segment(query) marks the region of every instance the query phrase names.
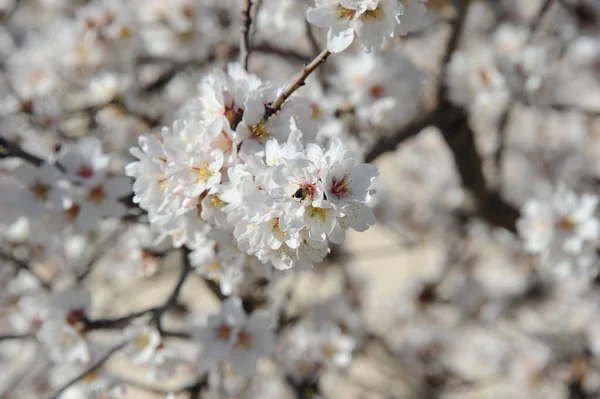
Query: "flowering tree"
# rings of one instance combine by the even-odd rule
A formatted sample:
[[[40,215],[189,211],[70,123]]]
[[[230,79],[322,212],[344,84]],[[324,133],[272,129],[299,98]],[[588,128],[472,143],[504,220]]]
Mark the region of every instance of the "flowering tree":
[[[600,4],[584,0],[480,1],[458,0],[93,0],[9,0],[0,3],[0,367],[0,397],[100,398],[155,397],[273,398],[352,397],[449,397],[475,391],[475,397],[546,398],[591,398],[599,395],[597,357],[600,353],[598,306],[598,205],[600,101]],[[357,270],[345,235],[367,236],[370,229],[385,232],[403,254],[425,247],[428,253],[405,279],[404,265],[396,265],[393,297],[371,304],[372,275]],[[361,378],[360,362],[374,362],[383,380]]]

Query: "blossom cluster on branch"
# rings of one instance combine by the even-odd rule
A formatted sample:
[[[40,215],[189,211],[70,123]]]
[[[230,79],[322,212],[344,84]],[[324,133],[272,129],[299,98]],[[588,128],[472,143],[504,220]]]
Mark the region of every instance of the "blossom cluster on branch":
[[[474,395],[530,399],[592,398],[600,394],[596,364],[600,358],[599,283],[600,75],[600,7],[587,0],[478,1],[460,0],[93,0],[0,0],[0,371],[0,398],[125,399],[131,397],[182,398],[455,397],[472,390]]]

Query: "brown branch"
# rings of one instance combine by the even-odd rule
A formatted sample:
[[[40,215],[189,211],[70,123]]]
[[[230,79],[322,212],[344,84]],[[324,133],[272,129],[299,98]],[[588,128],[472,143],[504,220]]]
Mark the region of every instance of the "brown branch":
[[[441,104],[439,117],[436,121],[436,125],[440,130],[448,146],[453,154],[458,172],[461,178],[463,186],[472,192],[477,204],[477,214],[492,225],[505,228],[512,232],[516,232],[516,222],[519,216],[519,212],[515,207],[504,200],[498,192],[489,190],[483,171],[481,157],[476,146],[474,133],[469,125],[466,111],[445,101]]]
[[[438,109],[434,109],[423,116],[414,120],[406,125],[395,133],[389,136],[381,137],[369,151],[365,156],[365,162],[372,162],[381,155],[387,152],[393,151],[405,140],[415,136],[426,127],[433,125],[438,117]]]
[[[439,103],[442,99],[446,98],[446,87],[443,83],[446,71],[446,68],[453,54],[458,47],[462,34],[468,10],[471,0],[458,0],[456,7],[456,16],[452,22],[452,33],[447,43],[444,55],[441,62],[442,67],[441,82],[438,88],[437,97]]]
[[[242,33],[240,57],[241,61],[239,62],[243,65],[244,69],[248,70],[248,66],[249,58],[251,50],[250,35],[250,30],[252,22],[251,12],[252,10],[252,0],[243,0],[244,3],[242,11]]]
[[[501,179],[502,166],[503,158],[506,147],[506,130],[510,115],[513,111],[514,107],[514,93],[511,93],[509,99],[508,104],[505,108],[500,118],[498,126],[498,138],[499,144],[494,158],[498,176]],[[530,44],[534,38],[544,18],[554,0],[545,0],[537,14],[530,24],[528,37],[527,38],[527,44]],[[520,92],[519,97],[526,98],[524,94]],[[522,88],[518,88],[517,90],[522,90]]]
[[[100,319],[92,320],[85,320],[86,331],[105,329],[121,328],[126,325],[132,320],[151,313],[152,319],[156,325],[157,329],[162,335],[164,331],[162,327],[162,317],[164,313],[176,304],[183,286],[192,269],[189,259],[189,249],[184,247],[182,251],[183,258],[182,261],[182,269],[177,282],[171,293],[162,305],[141,310],[130,314],[115,318]]]
[[[143,316],[147,314],[156,312],[159,307],[153,307],[141,310],[123,316],[112,318],[99,319],[93,320],[85,319],[85,330],[88,331],[106,329],[112,329],[121,328],[127,325],[132,320]]]
[[[37,279],[41,286],[47,289],[51,289],[51,285],[50,282],[44,279],[37,274],[29,264],[16,258],[10,254],[4,252],[0,250],[0,258],[6,260],[4,261],[10,262],[16,265],[20,269],[28,271],[32,275]]]
[[[45,160],[24,150],[17,145],[11,142],[0,136],[0,159],[10,157],[14,157],[22,159],[36,166],[40,166],[42,163],[46,162]]]
[[[74,384],[83,379],[89,374],[93,372],[97,369],[101,367],[113,354],[122,348],[126,344],[122,343],[112,348],[92,365],[88,368],[75,377],[70,380],[57,390],[51,397],[51,399],[58,399],[64,391]]]
[[[195,380],[189,383],[175,388],[167,389],[140,382],[115,375],[111,375],[112,378],[122,384],[128,385],[145,391],[162,395],[175,394],[190,392],[204,388],[208,386],[208,379],[207,374],[202,374]]]
[[[266,108],[264,119],[267,119],[274,114],[281,110],[283,103],[298,89],[304,85],[306,80],[320,65],[324,63],[331,54],[329,50],[325,49],[318,55],[309,64],[304,66],[299,76],[277,97],[273,103]]]
[[[320,46],[315,36],[314,32],[313,25],[308,22],[308,20],[305,20],[306,30],[308,39],[311,46],[312,53],[316,56],[320,51]],[[329,89],[329,84],[326,78],[324,69],[320,68],[317,72],[317,76],[320,83],[323,89]]]
[[[17,340],[31,338],[33,334],[24,333],[26,334],[9,333],[5,333],[7,334],[0,334],[0,341],[9,340]]]
[[[187,247],[183,247],[182,252],[183,259],[182,260],[182,267],[180,275],[178,280],[171,294],[167,299],[163,305],[159,307],[154,311],[153,318],[156,324],[157,329],[161,334],[163,333],[162,322],[162,317],[165,312],[170,308],[177,303],[181,290],[187,278],[192,270],[192,267],[189,260],[189,255],[190,251]]]

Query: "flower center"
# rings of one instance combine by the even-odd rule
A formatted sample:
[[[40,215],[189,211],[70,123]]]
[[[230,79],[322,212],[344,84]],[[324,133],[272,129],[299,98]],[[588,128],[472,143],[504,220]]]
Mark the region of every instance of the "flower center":
[[[235,345],[236,347],[240,347],[246,349],[250,349],[252,345],[252,338],[251,334],[244,329],[242,329],[238,332],[237,337],[237,341]]]
[[[78,215],[80,211],[80,206],[77,204],[71,204],[64,212],[67,218],[72,221],[75,220]]]
[[[85,178],[89,178],[93,176],[94,174],[94,169],[88,164],[82,164],[77,171],[77,175],[80,177]]]
[[[384,91],[384,86],[380,84],[376,84],[371,87],[369,91],[371,97],[375,98],[379,98],[383,96],[385,89]]]
[[[195,12],[194,7],[190,5],[187,5],[183,7],[181,11],[183,16],[188,19],[192,19],[194,16]]]
[[[213,206],[213,207],[217,207],[222,206],[227,204],[225,201],[221,200],[218,194],[212,194],[211,196],[210,194],[210,199]]]
[[[148,334],[142,333],[138,333],[134,339],[133,341],[134,345],[141,349],[146,347],[149,345],[150,341]]]
[[[355,15],[356,14],[356,10],[343,7],[341,4],[338,4],[337,12],[338,20],[344,20],[340,22],[345,22],[352,19]]]
[[[80,334],[84,333],[86,328],[84,320],[85,316],[85,313],[83,309],[72,309],[65,317],[65,322],[69,325]]]
[[[204,161],[200,166],[192,168],[195,170],[199,180],[203,182],[207,182],[212,175],[212,173],[209,169],[208,166],[208,162]]]
[[[97,204],[99,204],[104,201],[105,197],[105,195],[104,190],[102,185],[98,185],[90,190],[88,194],[88,199],[93,202]]]
[[[161,178],[158,180],[158,184],[161,191],[165,191],[167,187],[167,183],[168,183],[166,178]]]
[[[343,179],[333,179],[331,190],[332,193],[339,197],[343,197],[349,195],[350,193],[349,186],[348,188],[348,183],[345,177],[341,178]]]
[[[222,325],[217,328],[216,332],[216,336],[218,340],[222,340],[225,341],[229,339],[231,334],[231,327],[230,327],[226,325]]]
[[[223,269],[221,263],[216,261],[209,263],[206,267],[206,272],[209,273],[217,273],[221,271]]]
[[[278,218],[273,218],[271,222],[272,227],[272,231],[275,237],[280,238],[284,237],[282,236],[286,236],[289,234],[286,232],[282,232],[279,225],[279,218],[277,217]]]
[[[334,344],[328,341],[322,343],[320,347],[322,354],[327,358],[332,358],[337,352],[337,350]]]
[[[487,69],[486,69],[482,67],[478,70],[478,74],[483,83],[486,87],[490,87],[491,85],[491,78],[490,74]]]
[[[326,220],[326,210],[322,208],[314,207],[310,206],[308,212],[309,217],[312,218],[319,218],[319,219],[323,224]]]
[[[48,198],[48,194],[50,190],[50,187],[46,185],[41,183],[38,180],[30,189],[32,193],[33,193],[35,197],[42,200],[46,200]]]
[[[558,220],[556,224],[559,229],[567,231],[572,231],[576,228],[576,223],[574,219],[570,216],[565,216]]]
[[[310,106],[312,110],[311,119],[316,120],[320,119],[322,115],[322,112],[320,108],[317,104],[311,103]]]
[[[266,139],[270,137],[270,135],[267,130],[264,121],[261,121],[256,125],[251,128],[251,137],[261,144],[263,144],[265,140]]]
[[[360,17],[361,20],[368,23],[373,22],[384,17],[385,13],[380,4],[375,9],[371,10],[366,10]]]

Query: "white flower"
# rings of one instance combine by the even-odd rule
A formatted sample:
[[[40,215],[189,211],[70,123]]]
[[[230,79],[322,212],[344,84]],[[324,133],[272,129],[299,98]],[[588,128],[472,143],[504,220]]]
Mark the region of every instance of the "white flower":
[[[127,341],[124,351],[130,355],[134,364],[149,364],[155,356],[157,351],[162,344],[160,332],[154,328],[144,324],[132,324],[123,331]]]
[[[599,200],[597,196],[589,194],[578,195],[563,184],[559,184],[549,199],[528,201],[523,208],[521,217],[517,223],[519,233],[524,241],[525,249],[529,252],[541,255],[544,263],[548,264],[561,274],[568,274],[569,269],[575,272],[589,269],[597,258],[590,249],[590,244],[594,244],[600,236],[600,221],[595,215],[596,210]]]
[[[128,177],[118,176],[116,177],[110,177],[91,186],[85,187],[82,196],[81,202],[77,205],[79,208],[70,209],[74,215],[75,223],[79,230],[85,232],[95,227],[97,222],[102,218],[106,217],[111,218],[116,218],[124,216],[127,210],[124,204],[118,200],[124,197],[131,192],[131,181]]]
[[[307,12],[307,16],[308,22],[319,27],[329,28],[327,36],[328,49],[334,53],[342,51],[349,47],[354,39],[354,30],[351,23],[356,14],[356,10],[348,9],[343,6],[341,0],[315,0],[315,8],[310,8]]]
[[[58,163],[65,169],[66,177],[73,181],[84,184],[92,184],[103,179],[109,165],[110,160],[110,156],[104,154],[102,150],[102,144],[96,137],[85,137],[74,143],[68,143],[62,146],[58,156]]]
[[[325,194],[325,198],[337,209],[341,209],[346,205],[368,202],[374,191],[370,188],[373,180],[378,174],[377,168],[373,165],[369,164],[358,164],[348,151],[344,150],[339,143],[334,142],[326,155],[329,160],[329,166],[328,170],[323,171],[323,181]]]
[[[171,129],[163,128],[160,139],[143,135],[139,140],[140,148],[130,152],[140,160],[127,166],[127,175],[134,177],[134,201],[147,210],[152,229],[162,237],[170,237],[175,247],[186,245],[193,250],[191,261],[196,269],[207,277],[218,281],[224,294],[230,293],[243,282],[246,269],[243,264],[246,255],[279,269],[307,267],[322,260],[329,250],[329,240],[340,243],[348,226],[362,232],[376,221],[368,205],[374,192],[370,185],[378,172],[373,165],[360,165],[339,140],[334,140],[326,153],[313,141],[317,130],[311,117],[312,110],[307,100],[294,96],[287,99],[280,111],[265,120],[265,110],[282,89],[246,73],[239,65],[229,64],[227,72],[216,71],[203,78],[199,86],[200,96],[184,105],[180,113],[182,117],[174,122]],[[223,254],[220,239],[208,236],[214,232],[227,233],[227,247],[236,248],[235,253]]]
[[[23,164],[14,170],[14,176],[22,183],[23,187],[16,197],[17,203],[22,210],[22,214],[30,218],[35,218],[39,217],[50,207],[55,207],[60,208],[62,204],[63,191],[57,184],[60,177],[60,172],[54,165],[47,163],[43,163],[40,167],[36,167],[29,164]]]
[[[168,348],[160,346],[149,360],[148,366],[147,379],[150,381],[154,381],[171,378],[176,374],[178,366],[182,363],[181,360],[176,352]]]
[[[329,326],[322,327],[315,337],[317,342],[314,348],[316,352],[316,358],[320,361],[327,363],[333,363],[335,366],[343,368],[348,366],[352,359],[352,352],[356,344],[354,340],[350,335],[342,334],[338,327],[329,325]]]
[[[355,31],[361,43],[365,51],[378,50],[384,38],[393,36],[395,27],[398,23],[397,17],[402,11],[402,5],[397,0],[315,0],[315,7],[308,10],[307,15],[308,22],[317,26],[329,28],[327,39],[328,49],[335,53],[340,52],[347,48],[353,41]]]
[[[426,14],[427,10],[425,4],[428,0],[397,0],[402,4],[403,12],[397,16],[398,23],[395,28],[395,32],[399,34],[405,35],[410,32],[420,28],[422,26],[427,22]]]
[[[36,333],[39,340],[45,345],[53,359],[58,362],[88,362],[90,358],[89,348],[83,336],[85,332],[85,319],[88,315],[92,304],[92,298],[89,291],[76,288],[55,293],[50,301],[49,309],[42,322],[42,326]]]
[[[37,330],[41,325],[43,320],[49,317],[50,310],[48,304],[48,296],[44,294],[39,294],[35,295],[25,296],[21,297],[17,305],[19,311],[10,317],[9,321],[13,328],[18,331],[28,333]]]
[[[139,161],[128,164],[126,168],[126,176],[135,177],[133,185],[133,190],[135,194],[133,198],[133,202],[138,204],[149,212],[151,221],[155,219],[154,215],[165,199],[168,182],[165,169],[167,160],[163,147],[163,143],[152,135],[142,135],[138,140],[140,148],[134,147],[130,149],[131,154],[140,160]]]
[[[241,375],[251,375],[255,373],[257,361],[261,358],[269,355],[273,352],[275,344],[275,337],[269,329],[269,317],[261,311],[255,311],[248,317],[243,309],[240,298],[231,297],[225,301],[219,314],[209,316],[205,327],[200,331],[199,338],[202,344],[201,358],[214,359],[223,359],[230,363],[237,373]]]
[[[49,378],[50,385],[55,389],[63,386],[68,382],[78,376],[83,375],[83,377],[78,379],[65,390],[60,396],[61,399],[96,399],[100,398],[107,399],[124,399],[126,391],[126,386],[116,381],[105,369],[103,364],[91,371],[89,366],[100,359],[99,358],[105,354],[106,349],[97,345],[90,345],[90,357],[88,361],[84,363],[62,363],[55,365],[50,369]]]
[[[195,248],[189,255],[191,265],[195,268],[197,272],[218,283],[223,295],[231,295],[233,289],[239,285],[243,280],[244,276],[243,270],[244,262],[246,258],[245,254],[238,249],[233,237],[225,231],[220,230],[218,231],[211,231],[210,235],[216,239],[207,241],[201,246]]]
[[[69,363],[87,363],[91,360],[88,346],[86,340],[82,337],[80,332],[73,326],[49,320],[43,323],[41,327],[36,334],[37,338],[45,347],[53,361],[60,363],[64,362]]]
[[[124,90],[125,86],[125,79],[121,78],[117,75],[113,73],[107,73],[94,77],[89,84],[89,93],[90,101],[95,104],[100,104],[107,103],[120,96]]]

